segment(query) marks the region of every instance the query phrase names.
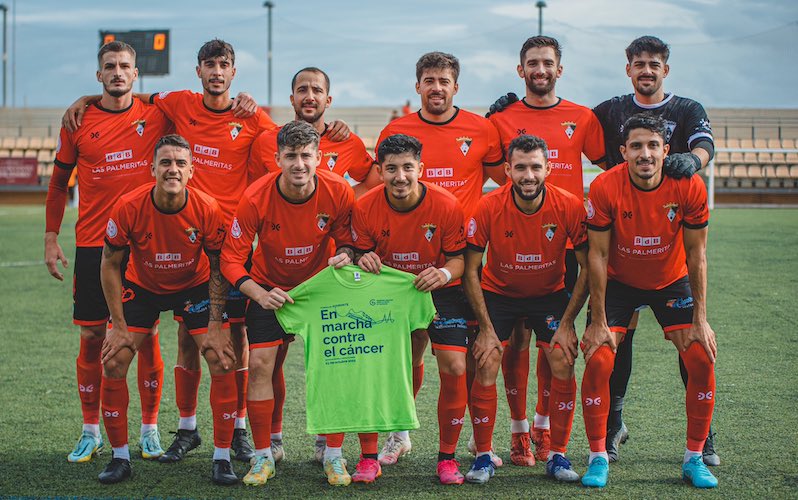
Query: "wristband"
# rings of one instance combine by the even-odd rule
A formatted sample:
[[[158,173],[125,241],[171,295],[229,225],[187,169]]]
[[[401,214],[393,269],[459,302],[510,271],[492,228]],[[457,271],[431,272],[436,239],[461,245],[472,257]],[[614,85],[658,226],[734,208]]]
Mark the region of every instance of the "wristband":
[[[450,281],[451,283],[452,277],[451,272],[447,269],[442,267],[443,268],[439,268],[439,272],[440,271],[445,275],[447,285]]]

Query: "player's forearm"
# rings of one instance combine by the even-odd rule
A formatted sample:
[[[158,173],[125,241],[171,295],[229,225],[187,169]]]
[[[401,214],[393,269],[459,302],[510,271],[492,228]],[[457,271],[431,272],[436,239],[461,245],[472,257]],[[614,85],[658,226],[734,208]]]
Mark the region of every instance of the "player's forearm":
[[[692,293],[694,310],[693,319],[695,323],[706,321],[706,284],[707,280],[706,269],[707,265],[705,251],[701,248],[691,249],[687,256],[688,275]]]
[[[481,329],[487,329],[491,324],[479,278],[476,267],[472,265],[468,265],[463,276],[462,284],[467,298],[479,324]],[[480,257],[474,258],[481,261],[481,253]]]
[[[355,252],[352,247],[346,246],[340,246],[342,247],[338,247],[336,251],[336,255],[343,254],[347,255],[349,257],[350,261],[354,262],[355,256]]]
[[[696,147],[691,150],[692,154],[696,155],[699,159],[701,163],[701,169],[705,168],[709,162],[711,158],[709,152],[705,149],[701,147]]]
[[[581,267],[570,300],[562,318],[562,322],[569,323],[573,323],[584,305],[588,294],[588,283],[587,270],[583,267]]]
[[[590,298],[591,316],[592,321],[598,323],[606,324],[605,305],[605,296],[607,281],[607,256],[591,249],[588,254],[588,278]]]
[[[58,234],[63,220],[68,194],[68,181],[71,174],[71,170],[67,170],[60,167],[56,166],[50,179],[46,200],[45,210],[46,218],[46,232],[50,232]]]
[[[223,319],[229,285],[228,281],[223,276],[220,269],[220,258],[219,254],[208,253],[210,265],[210,274],[208,287],[210,304],[209,315],[209,322],[217,322],[221,323]]]
[[[463,256],[457,256],[455,257],[447,258],[447,259],[443,268],[447,270],[451,276],[451,281],[459,279],[463,276],[465,266]]]

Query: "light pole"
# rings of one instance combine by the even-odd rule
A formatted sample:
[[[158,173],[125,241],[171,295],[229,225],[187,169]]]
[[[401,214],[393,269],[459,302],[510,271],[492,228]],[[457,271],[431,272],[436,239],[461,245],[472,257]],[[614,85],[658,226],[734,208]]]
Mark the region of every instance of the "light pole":
[[[543,8],[547,7],[547,6],[546,2],[541,0],[541,1],[536,2],[535,6],[537,7],[539,11],[538,22],[538,34],[541,35],[543,34]]]
[[[6,4],[0,4],[0,10],[2,10],[3,16],[3,36],[2,55],[3,77],[3,97],[2,104],[3,108],[7,108],[7,62],[8,58],[7,49],[7,14],[8,8]]]
[[[268,77],[267,81],[268,85],[268,105],[271,109],[272,103],[272,10],[275,6],[274,2],[268,0],[264,2],[263,6],[268,9],[268,41],[267,64]]]

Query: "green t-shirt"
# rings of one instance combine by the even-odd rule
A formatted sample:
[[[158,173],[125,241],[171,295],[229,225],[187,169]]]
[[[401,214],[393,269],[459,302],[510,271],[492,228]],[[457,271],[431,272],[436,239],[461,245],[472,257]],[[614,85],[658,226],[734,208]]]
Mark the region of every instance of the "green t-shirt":
[[[284,331],[302,336],[305,346],[307,432],[312,434],[347,432],[369,432],[414,429],[419,427],[413,396],[411,331],[428,327],[436,313],[430,293],[419,292],[413,285],[414,275],[383,266],[380,275],[368,273],[355,266],[347,266],[337,270],[329,266],[288,293],[295,302],[286,304],[275,312]]]

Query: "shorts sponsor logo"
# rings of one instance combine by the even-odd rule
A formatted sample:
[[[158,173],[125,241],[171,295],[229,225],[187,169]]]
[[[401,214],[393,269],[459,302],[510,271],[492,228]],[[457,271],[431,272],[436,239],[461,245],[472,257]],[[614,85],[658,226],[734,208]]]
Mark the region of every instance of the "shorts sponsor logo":
[[[109,163],[132,159],[133,157],[132,149],[125,150],[116,152],[106,153],[105,157],[105,161]]]
[[[552,315],[548,315],[545,319],[547,326],[547,328],[551,331],[555,331],[559,328],[560,322],[556,317]]]
[[[109,218],[106,229],[106,233],[108,237],[112,239],[116,237],[118,233],[118,229],[117,225],[113,219]]]
[[[187,313],[194,314],[201,313],[209,309],[210,303],[210,299],[205,299],[195,304],[190,301],[185,301],[183,310]]]
[[[194,153],[206,156],[215,157],[219,157],[219,149],[199,144],[195,144],[193,149]]]
[[[314,248],[312,244],[308,246],[298,247],[285,247],[285,255],[290,257],[299,256],[303,256],[312,253]]]
[[[167,262],[178,261],[182,260],[182,253],[170,253],[155,253],[155,262]]]
[[[661,244],[661,237],[657,236],[635,236],[634,241],[634,246],[638,246],[647,247],[657,246]]]
[[[673,309],[688,309],[693,307],[693,297],[685,297],[683,298],[679,298],[671,299],[666,302],[666,307]]]
[[[124,288],[122,294],[122,302],[124,303],[134,299],[136,295],[134,291],[130,288]]]
[[[476,218],[471,218],[468,223],[467,236],[470,238],[474,236],[477,230],[477,223],[475,219]]]
[[[392,253],[392,260],[396,262],[402,262],[419,261],[420,257],[418,252],[409,252],[405,253]]]
[[[473,140],[471,137],[463,136],[456,139],[456,140],[460,145],[459,149],[465,158],[468,153]]]
[[[516,262],[527,263],[542,262],[542,254],[524,254],[516,253]]]
[[[548,389],[544,389],[543,391],[543,395],[546,397],[549,397],[550,395],[550,391]]]
[[[518,393],[518,389],[516,388],[506,388],[505,390],[507,395],[517,395]]]
[[[231,229],[230,233],[233,238],[238,239],[240,238],[242,234],[242,230],[241,229],[238,221],[235,217],[232,222]]]
[[[587,206],[587,217],[588,219],[592,219],[595,215],[595,210],[591,200],[588,197]]]
[[[440,317],[433,321],[433,327],[438,330],[451,329],[458,329],[467,330],[467,321],[463,318],[444,318]]]
[[[447,178],[453,176],[453,168],[425,168],[425,174],[427,178]]]

